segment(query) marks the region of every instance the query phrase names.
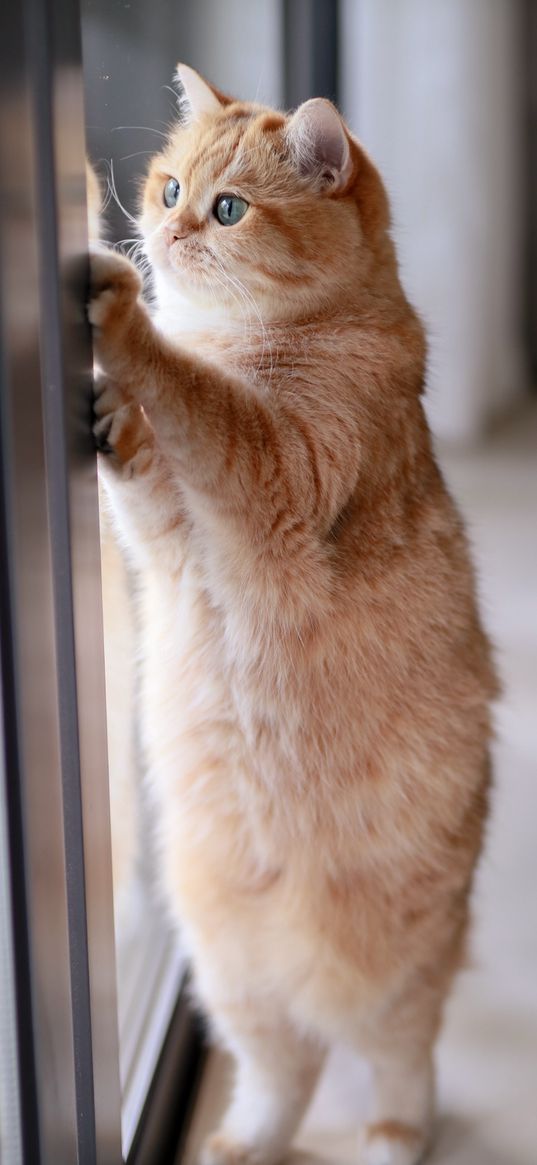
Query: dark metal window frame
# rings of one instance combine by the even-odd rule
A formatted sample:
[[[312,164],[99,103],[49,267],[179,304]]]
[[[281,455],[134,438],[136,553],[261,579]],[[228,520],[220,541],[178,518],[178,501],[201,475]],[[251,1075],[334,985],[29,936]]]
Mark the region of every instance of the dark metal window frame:
[[[338,104],[338,68],[340,16],[339,11],[339,0],[283,0],[284,62],[285,101],[288,108],[294,108],[310,97],[325,97]]]
[[[523,6],[521,59],[524,63],[524,86],[526,163],[526,193],[524,211],[528,242],[525,253],[526,324],[525,331],[529,356],[531,380],[530,389],[537,393],[537,71],[536,67],[537,55],[537,8],[533,0],[524,0]]]
[[[87,283],[83,119],[78,5],[68,0],[25,0],[24,4],[3,6],[0,42],[2,101],[1,171],[2,175],[1,233],[2,375],[1,435],[2,489],[1,631],[5,792],[8,820],[18,1043],[20,1111],[24,1163],[120,1162],[120,1110],[100,588],[96,466],[90,438],[90,344],[83,308]]]

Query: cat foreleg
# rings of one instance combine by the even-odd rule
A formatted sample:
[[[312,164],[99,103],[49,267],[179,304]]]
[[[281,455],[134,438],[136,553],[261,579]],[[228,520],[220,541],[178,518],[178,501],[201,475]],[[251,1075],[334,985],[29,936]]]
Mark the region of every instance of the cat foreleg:
[[[162,451],[185,486],[209,501],[212,509],[251,528],[258,539],[290,539],[293,544],[300,543],[320,522],[330,522],[332,501],[326,497],[307,421],[294,410],[288,409],[259,390],[196,355],[173,346],[157,331],[139,295],[141,285],[136,270],[121,255],[99,251],[92,258],[92,292],[87,315],[93,325],[96,355],[106,375],[123,386],[144,409]]]

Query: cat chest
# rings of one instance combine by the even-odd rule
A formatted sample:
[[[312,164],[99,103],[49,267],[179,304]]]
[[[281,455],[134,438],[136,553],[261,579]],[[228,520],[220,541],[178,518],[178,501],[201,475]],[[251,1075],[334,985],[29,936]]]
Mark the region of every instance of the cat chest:
[[[153,735],[183,732],[196,733],[200,748],[203,744],[203,728],[212,737],[219,736],[221,749],[238,748],[250,762],[282,747],[288,752],[294,710],[286,699],[282,708],[283,664],[264,650],[263,639],[252,644],[236,635],[234,627],[230,630],[222,613],[211,604],[194,570],[186,568],[179,586],[169,587],[160,579],[150,580],[144,595],[142,626],[142,665],[144,690],[143,713]]]

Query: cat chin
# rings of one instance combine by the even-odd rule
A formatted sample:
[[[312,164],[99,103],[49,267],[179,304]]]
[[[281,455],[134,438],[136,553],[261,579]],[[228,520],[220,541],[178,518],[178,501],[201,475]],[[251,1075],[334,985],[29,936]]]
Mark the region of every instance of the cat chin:
[[[232,335],[245,330],[245,316],[241,300],[238,305],[228,299],[220,302],[215,298],[214,285],[201,279],[195,280],[189,273],[177,272],[172,274],[167,270],[153,266],[154,309],[152,313],[154,321],[162,332],[170,337],[188,332],[224,332]]]
[[[175,286],[168,278],[161,277],[155,272],[154,285],[155,295],[152,315],[155,324],[160,332],[172,340],[190,333],[229,332],[234,330],[235,324],[230,318],[225,306],[216,304],[210,296],[197,293],[186,284],[181,285],[179,280]]]

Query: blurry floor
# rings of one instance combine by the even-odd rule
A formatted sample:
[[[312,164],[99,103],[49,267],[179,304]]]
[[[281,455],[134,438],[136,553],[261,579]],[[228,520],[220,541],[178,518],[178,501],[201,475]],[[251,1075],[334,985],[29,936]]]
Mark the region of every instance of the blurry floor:
[[[493,435],[479,451],[442,455],[446,477],[466,517],[478,567],[484,619],[496,643],[505,693],[497,713],[498,737],[495,750],[495,794],[488,841],[475,893],[474,966],[459,977],[448,1010],[438,1050],[439,1110],[436,1145],[430,1157],[431,1165],[533,1165],[537,1160],[537,405]],[[355,1129],[364,1110],[368,1075],[347,1051],[338,1048],[332,1055],[288,1165],[357,1165]],[[215,1056],[208,1072],[184,1165],[193,1165],[195,1147],[206,1128],[214,1126],[225,1089],[226,1065]]]

